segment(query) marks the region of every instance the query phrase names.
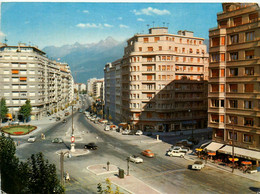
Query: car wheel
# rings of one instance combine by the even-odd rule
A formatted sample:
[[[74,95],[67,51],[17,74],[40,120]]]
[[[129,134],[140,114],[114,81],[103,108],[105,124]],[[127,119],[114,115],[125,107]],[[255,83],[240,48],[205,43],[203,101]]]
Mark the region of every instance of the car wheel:
[[[184,158],[184,155],[179,156],[182,158]]]

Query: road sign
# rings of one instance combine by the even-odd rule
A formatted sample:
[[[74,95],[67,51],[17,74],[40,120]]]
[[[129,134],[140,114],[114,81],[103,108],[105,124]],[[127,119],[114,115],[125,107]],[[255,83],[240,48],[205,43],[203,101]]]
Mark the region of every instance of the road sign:
[[[73,136],[71,136],[71,143],[74,143],[75,141],[75,137]]]

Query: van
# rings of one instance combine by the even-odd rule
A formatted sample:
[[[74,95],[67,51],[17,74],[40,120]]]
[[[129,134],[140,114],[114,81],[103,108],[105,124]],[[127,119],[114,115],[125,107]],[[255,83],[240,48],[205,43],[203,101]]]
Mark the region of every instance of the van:
[[[110,126],[108,125],[106,125],[104,129],[105,131],[109,131],[110,130]]]

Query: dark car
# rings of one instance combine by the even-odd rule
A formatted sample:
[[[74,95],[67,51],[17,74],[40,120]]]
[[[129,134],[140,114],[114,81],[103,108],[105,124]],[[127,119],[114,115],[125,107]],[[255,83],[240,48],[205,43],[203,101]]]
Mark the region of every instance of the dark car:
[[[64,118],[62,122],[65,123],[67,122]]]
[[[59,117],[57,117],[56,120],[57,121],[61,120],[61,118]]]
[[[94,143],[88,143],[90,144],[86,144],[84,147],[84,149],[88,149],[95,150],[97,149],[97,145]]]

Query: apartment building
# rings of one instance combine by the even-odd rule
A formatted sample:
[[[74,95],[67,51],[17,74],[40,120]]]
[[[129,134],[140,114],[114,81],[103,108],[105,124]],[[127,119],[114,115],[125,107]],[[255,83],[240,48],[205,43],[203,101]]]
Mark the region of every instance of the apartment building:
[[[47,58],[44,52],[33,46],[27,46],[24,44],[20,44],[17,46],[10,46],[0,43],[0,96],[5,98],[10,113],[17,117],[20,107],[24,104],[27,99],[30,99],[32,107],[32,114],[31,119],[39,119],[47,114],[50,114],[63,108],[67,104],[71,102],[73,97],[72,93],[73,89],[73,81],[68,64],[53,61]]]
[[[189,31],[178,31],[177,35],[168,33],[168,27],[157,27],[149,29],[149,34],[137,34],[128,40],[124,51],[124,55],[121,61],[121,121],[131,122],[132,128],[145,130],[166,131],[181,130],[207,127],[207,91],[208,69],[208,58],[207,49],[203,38],[194,37],[193,32]]]
[[[92,78],[88,80],[87,83],[87,94],[89,95],[93,95],[93,83],[98,79],[96,78]]]
[[[235,155],[255,160],[260,160],[260,102],[259,98],[260,94],[260,84],[259,80],[260,70],[260,31],[259,8],[258,4],[252,3],[222,3],[223,11],[217,14],[218,27],[209,30],[210,44],[209,82],[208,115],[209,119],[208,126],[213,128],[213,141],[218,143],[219,147],[215,149],[215,151],[222,146],[226,145],[218,151],[230,155],[232,152],[232,140],[234,136]],[[259,152],[252,152],[256,150]]]
[[[76,83],[75,82],[74,87],[78,92],[81,92],[86,91],[87,87],[86,84],[82,83]]]
[[[105,90],[105,111],[107,115],[111,115],[112,119],[115,123],[120,123],[121,121],[121,59],[119,59],[111,63],[107,63],[105,66],[104,71],[104,75],[105,82],[104,80]]]
[[[101,89],[104,83],[104,78],[100,79],[99,79],[94,82],[93,83],[93,96],[97,98],[100,98],[101,97],[101,93],[102,93]]]

